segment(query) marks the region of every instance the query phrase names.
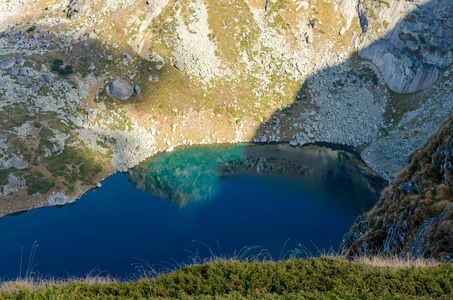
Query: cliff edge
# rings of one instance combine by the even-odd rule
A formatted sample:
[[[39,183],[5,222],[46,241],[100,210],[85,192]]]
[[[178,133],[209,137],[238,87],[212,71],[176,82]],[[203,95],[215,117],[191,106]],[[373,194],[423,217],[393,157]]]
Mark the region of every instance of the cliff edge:
[[[453,121],[451,117],[436,133],[431,136],[423,148],[414,151],[409,164],[397,174],[394,182],[383,191],[380,199],[374,208],[366,214],[359,216],[348,233],[344,236],[340,249],[341,254],[351,258],[363,255],[372,255],[376,254],[408,256],[412,258],[430,257],[453,263],[453,128]]]

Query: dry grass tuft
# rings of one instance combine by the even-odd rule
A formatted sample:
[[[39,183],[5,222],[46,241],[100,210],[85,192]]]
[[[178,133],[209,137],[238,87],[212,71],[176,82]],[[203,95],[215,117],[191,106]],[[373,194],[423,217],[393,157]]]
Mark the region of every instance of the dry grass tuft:
[[[374,267],[388,267],[397,268],[420,267],[430,267],[435,266],[440,264],[440,262],[436,260],[432,259],[421,258],[413,259],[405,258],[394,256],[393,257],[377,256],[367,257],[369,256],[361,256],[356,262],[364,264]]]
[[[70,277],[66,279],[44,278],[18,278],[13,281],[6,281],[0,284],[0,293],[5,292],[9,294],[15,294],[21,290],[36,291],[43,288],[45,289],[53,287],[66,286],[72,284],[81,284],[94,285],[96,284],[107,285],[119,282],[119,279],[109,276],[93,276],[89,274],[85,277]]]

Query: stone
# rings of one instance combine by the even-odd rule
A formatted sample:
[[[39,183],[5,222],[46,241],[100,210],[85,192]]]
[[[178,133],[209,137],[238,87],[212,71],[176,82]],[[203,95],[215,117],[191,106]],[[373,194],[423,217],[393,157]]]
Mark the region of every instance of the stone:
[[[38,85],[34,83],[32,86],[32,91],[34,92],[38,92],[39,91],[41,87]]]
[[[136,94],[139,95],[140,95],[141,90],[139,86],[135,84],[134,86],[133,84],[133,89]]]
[[[52,85],[52,75],[53,74],[49,73],[45,75],[44,76],[44,82],[49,85]]]
[[[16,60],[16,64],[20,66],[23,66],[25,62],[25,60],[21,57],[17,59]]]
[[[124,52],[123,55],[124,55],[124,59],[129,62],[133,61],[133,58],[126,52]]]
[[[30,79],[26,76],[18,76],[16,79],[16,84],[25,85],[29,83],[30,83]]]
[[[174,66],[177,70],[181,70],[185,69],[185,66],[183,62],[178,60],[178,61],[175,62]]]
[[[405,183],[404,183],[399,186],[402,191],[407,195],[409,195],[413,194],[418,193],[418,185],[417,183],[407,182]]]
[[[17,68],[13,67],[11,67],[8,71],[8,75],[15,76],[17,76],[19,72],[19,70]]]
[[[15,65],[16,61],[17,60],[13,57],[9,57],[0,61],[0,69],[6,69],[10,68]]]
[[[318,22],[317,20],[313,20],[311,24],[313,28],[317,28]]]
[[[126,82],[125,80],[118,78],[117,78],[109,84],[107,90],[108,94],[115,98],[123,100],[129,99],[128,98],[132,95],[133,91],[133,87]]]
[[[19,75],[26,76],[31,75],[31,73],[30,69],[26,67],[23,67],[19,69]]]
[[[72,203],[74,202],[76,198],[72,197],[68,197],[68,196],[61,192],[58,192],[54,194],[50,196],[49,195],[48,202],[51,205],[63,205],[68,203]]]

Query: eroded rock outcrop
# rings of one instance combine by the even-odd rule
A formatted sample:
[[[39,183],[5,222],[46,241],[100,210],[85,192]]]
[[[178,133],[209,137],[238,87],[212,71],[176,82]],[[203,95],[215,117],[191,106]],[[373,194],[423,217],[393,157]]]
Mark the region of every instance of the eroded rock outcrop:
[[[453,27],[453,20],[450,15],[453,8],[453,2],[448,0],[432,1],[423,0],[407,1],[393,0],[385,1],[363,0],[343,0],[341,4],[342,13],[345,18],[345,27],[349,28],[354,17],[358,17],[362,30],[362,34],[358,39],[354,40],[355,46],[361,57],[369,59],[378,67],[386,82],[393,91],[400,93],[409,93],[419,91],[428,87],[438,79],[442,69],[453,63],[453,38],[450,33]]]

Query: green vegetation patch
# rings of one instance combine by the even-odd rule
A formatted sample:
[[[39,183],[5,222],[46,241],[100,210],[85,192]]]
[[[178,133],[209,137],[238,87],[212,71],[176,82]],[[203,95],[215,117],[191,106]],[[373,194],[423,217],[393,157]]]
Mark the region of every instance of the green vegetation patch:
[[[85,150],[72,147],[66,147],[61,153],[55,156],[48,157],[43,159],[49,172],[56,178],[60,177],[64,180],[65,186],[66,184],[71,191],[78,180],[88,185],[93,183],[94,177],[102,171],[102,164],[96,160],[94,153],[89,150]]]
[[[74,71],[73,72],[73,67],[70,65],[65,65],[67,66],[63,67],[64,64],[62,60],[60,59],[55,59],[52,66],[51,70],[59,73],[60,75],[65,76],[72,74]]]
[[[55,182],[45,179],[42,173],[40,172],[34,172],[36,171],[29,173],[26,177],[27,187],[27,191],[28,195],[37,194],[35,193],[45,194],[49,192],[51,188],[55,186]]]
[[[101,284],[73,283],[65,285],[42,287],[35,291],[20,286],[17,292],[11,294],[2,289],[0,297],[6,299],[138,299],[146,298],[165,299],[306,299],[429,299],[450,299],[453,295],[453,264],[443,264],[431,267],[408,267],[404,268],[386,267],[378,267],[350,262],[342,259],[330,258],[314,258],[305,260],[290,260],[278,262],[256,262],[222,261],[200,265],[194,265],[151,279],[109,284]]]

